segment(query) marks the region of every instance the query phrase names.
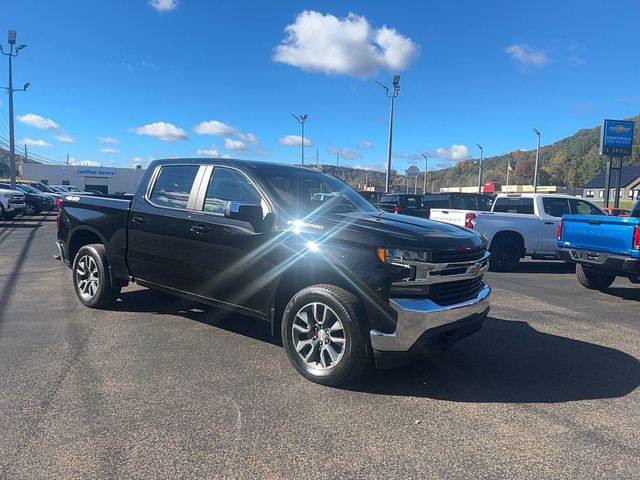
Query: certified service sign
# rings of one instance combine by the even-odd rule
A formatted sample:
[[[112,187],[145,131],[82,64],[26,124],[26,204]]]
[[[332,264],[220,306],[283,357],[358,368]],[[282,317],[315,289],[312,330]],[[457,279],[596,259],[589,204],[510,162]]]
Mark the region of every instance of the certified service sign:
[[[607,155],[613,157],[619,157],[630,156],[632,152],[634,125],[634,121],[615,120],[605,119],[601,130],[600,155]]]
[[[91,167],[78,166],[76,169],[76,176],[105,177],[111,177],[116,175],[116,171],[115,168],[109,167]]]

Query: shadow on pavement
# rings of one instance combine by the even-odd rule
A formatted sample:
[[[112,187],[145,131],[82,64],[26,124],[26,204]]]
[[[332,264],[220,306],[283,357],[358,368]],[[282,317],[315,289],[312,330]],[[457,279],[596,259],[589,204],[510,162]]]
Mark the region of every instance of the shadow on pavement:
[[[270,330],[270,324],[255,318],[198,303],[158,291],[149,289],[142,289],[129,292],[124,292],[120,295],[119,300],[112,309],[130,312],[140,312],[170,314],[178,315],[248,337],[276,345],[281,345],[279,334],[272,338]]]
[[[351,390],[385,395],[425,397],[459,402],[550,403],[621,397],[630,393],[640,385],[640,362],[634,357],[615,349],[537,331],[524,322],[489,317],[481,331],[455,345],[450,349],[410,365],[390,370],[372,370],[345,388]],[[125,311],[175,314],[245,336],[280,346],[279,334],[271,338],[269,324],[256,319],[197,304],[152,290],[144,289],[123,293],[114,309]]]
[[[42,226],[41,222],[37,223],[18,223],[21,222],[16,220],[10,223],[0,223],[0,228],[37,228]]]
[[[387,395],[418,396],[460,402],[493,403],[553,403],[594,399],[623,397],[640,386],[640,362],[632,356],[615,349],[537,331],[525,322],[488,318],[482,331],[460,342],[447,351],[402,369],[371,372],[348,388],[355,390]]]
[[[603,293],[611,295],[620,298],[624,300],[633,300],[640,301],[640,284],[639,286],[626,288],[622,287],[611,287],[604,291]]]
[[[575,264],[566,263],[561,261],[555,261],[552,260],[548,261],[528,261],[520,262],[517,267],[512,273],[539,273],[558,274],[575,273]]]

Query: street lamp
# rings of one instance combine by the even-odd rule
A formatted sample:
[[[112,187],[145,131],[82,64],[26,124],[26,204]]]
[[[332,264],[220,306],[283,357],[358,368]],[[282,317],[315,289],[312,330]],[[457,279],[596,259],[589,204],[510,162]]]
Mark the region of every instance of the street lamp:
[[[538,179],[538,167],[539,161],[540,139],[540,133],[538,129],[534,128],[533,127],[533,131],[537,136],[537,142],[536,155],[534,171],[534,193],[537,193]]]
[[[426,192],[427,184],[428,161],[428,158],[426,154],[425,153],[421,153],[422,157],[424,157],[425,161],[425,170],[424,177],[423,190],[423,194],[427,193]]]
[[[9,101],[9,136],[10,150],[9,154],[10,162],[10,184],[12,189],[15,189],[16,185],[15,141],[14,134],[13,93],[17,91],[25,91],[29,88],[30,84],[26,83],[22,89],[14,89],[12,79],[12,58],[17,56],[19,51],[27,47],[27,45],[22,44],[15,46],[16,40],[16,33],[14,30],[10,30],[8,34],[8,42],[10,46],[9,52],[5,52],[0,44],[0,53],[1,53],[9,58],[9,83],[8,88],[3,88],[8,91]]]
[[[393,92],[390,92],[388,87],[380,82],[376,81],[385,91],[386,96],[390,99],[390,113],[388,137],[387,166],[385,188],[385,193],[389,192],[390,185],[391,165],[392,138],[393,126],[393,122],[394,100],[398,95],[400,89],[399,80],[401,75],[394,75],[392,82],[393,86]]]
[[[478,181],[478,193],[481,194],[482,192],[482,172],[483,152],[483,147],[479,144],[477,144],[477,146],[480,150],[481,153],[480,158],[479,164]]]
[[[298,116],[293,114],[292,115],[301,125],[301,163],[304,167],[304,129],[305,123],[308,117],[309,116],[305,113]]]

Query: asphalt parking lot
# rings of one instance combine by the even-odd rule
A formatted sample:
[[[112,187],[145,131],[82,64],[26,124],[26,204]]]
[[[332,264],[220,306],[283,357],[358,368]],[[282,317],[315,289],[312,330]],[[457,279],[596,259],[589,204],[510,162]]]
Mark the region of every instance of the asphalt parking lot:
[[[471,478],[640,478],[640,287],[619,278],[607,293],[588,291],[577,284],[571,267],[559,262],[524,261],[516,273],[487,275],[493,290],[491,314],[483,330],[433,358],[400,369],[371,372],[350,387],[338,390],[309,383],[294,372],[280,346],[270,339],[268,327],[250,319],[231,316],[135,286],[127,287],[113,311],[95,311],[82,307],[74,295],[69,270],[54,260],[55,216],[49,214],[0,223],[0,478]]]

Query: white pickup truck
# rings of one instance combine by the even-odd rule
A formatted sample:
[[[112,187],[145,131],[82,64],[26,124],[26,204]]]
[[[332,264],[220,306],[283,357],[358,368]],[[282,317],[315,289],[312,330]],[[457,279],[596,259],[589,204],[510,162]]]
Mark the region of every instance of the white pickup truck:
[[[513,270],[518,265],[520,258],[527,256],[534,258],[557,258],[557,239],[556,232],[557,226],[564,214],[605,215],[603,211],[591,202],[568,195],[556,194],[502,194],[497,196],[490,212],[444,209],[432,209],[429,219],[462,226],[476,230],[487,238],[491,254],[489,270],[503,272]]]

